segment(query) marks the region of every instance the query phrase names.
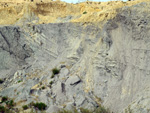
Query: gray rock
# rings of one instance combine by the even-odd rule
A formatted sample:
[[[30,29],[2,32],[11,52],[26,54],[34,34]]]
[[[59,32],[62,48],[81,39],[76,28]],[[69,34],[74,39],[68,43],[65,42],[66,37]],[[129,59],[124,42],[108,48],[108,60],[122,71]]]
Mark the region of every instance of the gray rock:
[[[97,107],[96,97],[101,99],[104,106],[108,107],[111,111],[120,113],[131,110],[135,113],[147,113],[150,105],[149,99],[150,67],[150,49],[150,26],[149,3],[142,3],[132,6],[124,7],[116,16],[116,17],[104,23],[101,29],[99,28],[100,24],[90,23],[84,26],[83,23],[53,23],[36,25],[28,24],[22,27],[12,26],[4,26],[0,27],[0,78],[5,80],[0,89],[0,96],[8,96],[15,99],[16,102],[24,99],[28,103],[35,100],[45,102],[49,107],[47,111],[48,112],[57,110],[58,106],[62,108],[64,103],[68,105],[68,109],[71,109],[70,104],[79,107],[92,108],[92,109]],[[53,67],[61,67],[61,72],[52,79],[51,76]],[[39,83],[43,83],[34,89],[31,88]],[[68,21],[72,19],[72,17],[68,17],[63,21]],[[49,81],[53,81],[53,83],[49,89]],[[42,86],[46,86],[44,90],[39,90]],[[22,82],[18,83],[18,80],[23,80]],[[144,7],[148,7],[146,11]],[[88,93],[92,91],[92,95]],[[34,97],[38,95],[40,97]]]
[[[66,101],[66,99],[65,93],[66,93],[65,85],[62,85],[64,84],[58,81],[56,85],[54,85],[52,91],[53,89],[53,92],[56,96],[56,104],[59,104],[57,105],[62,104]]]
[[[65,109],[71,111],[74,109],[74,105],[71,101],[70,103],[67,103]]]
[[[60,108],[54,105],[50,106],[46,111],[48,113],[54,113],[60,111]]]
[[[65,82],[65,81],[68,77],[69,71],[67,68],[63,68],[60,70],[59,77],[60,81]]]
[[[71,76],[67,79],[66,84],[72,85],[76,85],[81,82],[81,79],[77,76]]]
[[[75,102],[76,106],[81,106],[84,102],[85,100],[86,102],[86,99],[84,95],[77,95],[75,99]]]

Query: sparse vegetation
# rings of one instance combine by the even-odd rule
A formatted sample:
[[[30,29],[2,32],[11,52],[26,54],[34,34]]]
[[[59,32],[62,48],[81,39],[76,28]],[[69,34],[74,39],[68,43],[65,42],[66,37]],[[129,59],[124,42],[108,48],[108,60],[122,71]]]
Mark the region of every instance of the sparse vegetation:
[[[24,105],[22,106],[23,110],[27,110],[29,108],[28,105]]]
[[[0,113],[12,113],[9,109],[5,107],[0,105]]]
[[[19,80],[18,83],[22,82],[22,80]]]
[[[59,74],[60,70],[56,68],[54,68],[53,70],[52,68],[53,75]]]
[[[60,70],[56,68],[55,68],[53,69],[52,70],[52,74],[51,78],[54,78],[56,74],[59,74]]]
[[[125,113],[133,113],[133,112],[130,107],[130,104],[126,110],[125,108]]]
[[[103,106],[100,105],[95,111],[95,113],[110,113],[109,109],[107,109]]]
[[[8,100],[8,97],[4,97],[6,96],[2,97],[2,101],[1,99],[2,103]]]
[[[53,83],[53,81],[52,81],[48,84],[52,85]]]
[[[47,105],[45,103],[39,102],[33,103],[35,102],[31,102],[30,104],[22,106],[22,107],[24,110],[29,108],[33,108],[33,107],[41,111],[46,110]]]
[[[57,112],[58,113],[72,113],[74,112],[67,110],[63,109]],[[78,113],[78,112],[77,111],[77,113]]]
[[[93,112],[89,110],[84,108],[80,108],[81,113],[91,113]]]
[[[40,103],[36,102],[38,103],[33,103],[33,105],[36,109],[37,108],[42,111],[42,110],[46,110],[47,105],[41,102]]]
[[[54,78],[55,76],[56,75],[52,74],[51,78]]]
[[[83,11],[83,14],[87,14],[86,10],[84,13]]]
[[[55,82],[51,81],[49,84],[50,89],[51,88],[53,83]]]
[[[14,105],[14,101],[12,100],[8,100],[10,101],[6,101],[6,105],[10,108],[12,108]]]
[[[95,97],[98,102],[98,103],[102,103],[103,102],[101,98],[97,96],[95,96]]]
[[[2,97],[0,105],[0,113],[14,113],[14,109],[13,108],[15,104],[13,100],[11,100],[7,97]],[[2,103],[6,102],[5,103],[5,104]],[[6,104],[6,106],[2,106],[5,105]]]
[[[45,89],[45,86],[42,86],[42,89]]]
[[[110,113],[108,109],[107,109],[102,106],[99,107],[95,110],[93,111],[88,109],[82,108],[80,108],[80,112],[83,113]],[[77,111],[78,110],[74,108],[74,109],[70,111],[70,110],[61,109],[61,110],[56,113],[80,113]]]
[[[5,112],[5,107],[0,105],[0,112],[3,112],[1,113]]]
[[[62,109],[56,113],[79,113],[75,107],[73,110],[68,110]]]

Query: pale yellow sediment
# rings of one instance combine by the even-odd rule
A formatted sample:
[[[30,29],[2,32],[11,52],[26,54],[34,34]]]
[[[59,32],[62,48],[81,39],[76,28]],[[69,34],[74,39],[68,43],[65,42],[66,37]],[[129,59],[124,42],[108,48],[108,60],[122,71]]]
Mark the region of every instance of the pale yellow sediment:
[[[77,4],[71,4],[60,1],[43,0],[41,3],[41,0],[34,0],[34,2],[30,2],[30,0],[4,0],[0,0],[0,25],[9,25],[18,23],[22,23],[32,16],[36,16],[38,19],[36,22],[36,24],[48,23],[55,23],[56,21],[59,17],[64,18],[70,15],[77,18],[72,19],[71,22],[98,22],[103,21],[114,18],[115,17],[117,13],[117,9],[121,8],[125,6],[131,6],[141,2],[149,2],[150,0],[140,0],[124,2],[123,1],[119,1],[99,2],[85,2]],[[83,12],[88,12],[85,14],[83,14]],[[33,20],[32,20],[30,21],[35,21]]]

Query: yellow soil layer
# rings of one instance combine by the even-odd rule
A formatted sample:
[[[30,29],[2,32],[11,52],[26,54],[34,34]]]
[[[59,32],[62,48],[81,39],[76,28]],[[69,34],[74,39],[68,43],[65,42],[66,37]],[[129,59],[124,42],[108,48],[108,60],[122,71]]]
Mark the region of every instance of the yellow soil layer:
[[[146,2],[150,1],[150,0],[140,0],[124,2],[120,1],[100,2],[85,2],[77,4],[71,4],[63,2],[58,0],[59,1],[43,0],[41,3],[41,0],[36,0],[36,2],[31,2],[28,0],[0,0],[0,25],[1,25],[20,24],[26,22],[28,19],[28,22],[33,22],[37,24],[46,23],[55,23],[58,18],[59,17],[64,18],[70,15],[71,15],[74,17],[78,17],[71,20],[71,22],[98,22],[110,19],[115,17],[117,13],[117,11],[116,10],[125,6],[131,6],[141,2]],[[32,17],[36,17],[36,20],[32,19]],[[82,14],[85,12],[86,12],[86,14]]]

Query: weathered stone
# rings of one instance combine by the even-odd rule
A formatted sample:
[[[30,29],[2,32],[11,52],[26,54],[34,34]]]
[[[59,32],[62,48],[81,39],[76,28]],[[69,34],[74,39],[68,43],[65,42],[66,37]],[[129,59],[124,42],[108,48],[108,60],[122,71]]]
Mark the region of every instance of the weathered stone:
[[[34,101],[40,101],[46,103],[49,107],[47,111],[48,113],[52,111],[56,112],[59,109],[58,106],[64,107],[66,105],[66,109],[71,109],[71,106],[90,108],[94,109],[94,108],[98,107],[97,101],[99,97],[102,104],[109,108],[111,111],[120,113],[131,110],[135,113],[144,113],[148,112],[150,105],[149,99],[150,67],[150,49],[150,22],[149,9],[145,10],[145,7],[149,7],[149,3],[144,2],[133,6],[127,6],[121,9],[115,17],[102,25],[101,24],[90,23],[83,25],[85,23],[54,23],[35,25],[29,24],[22,27],[12,26],[4,26],[0,27],[0,78],[5,79],[3,84],[1,84],[0,91],[0,96],[8,96],[15,99],[15,103],[23,99],[27,103]],[[59,74],[55,75],[52,74],[52,68],[58,67],[61,69]],[[72,20],[72,16],[64,18],[64,21]],[[101,28],[98,28],[100,24]],[[33,88],[36,84],[37,86]]]
[[[69,74],[69,70],[66,68],[62,68],[59,75],[59,79],[62,81],[67,80],[65,79],[69,76],[66,76]]]
[[[66,84],[72,85],[76,85],[81,82],[81,79],[77,76],[71,76],[67,79]]]
[[[48,113],[52,113],[60,111],[60,108],[54,105],[50,106],[46,111]]]

